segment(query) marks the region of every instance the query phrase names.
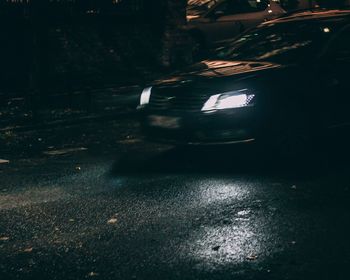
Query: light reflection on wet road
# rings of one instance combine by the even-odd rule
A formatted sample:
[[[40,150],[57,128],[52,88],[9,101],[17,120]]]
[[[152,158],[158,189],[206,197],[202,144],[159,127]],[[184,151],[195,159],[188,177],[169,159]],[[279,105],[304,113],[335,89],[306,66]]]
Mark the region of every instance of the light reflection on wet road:
[[[190,171],[174,170],[167,160],[145,160],[137,167],[131,163],[132,169],[125,172],[124,162],[111,156],[105,158],[84,154],[63,158],[50,158],[27,170],[28,166],[22,163],[2,168],[0,202],[0,270],[5,279],[33,279],[37,277],[56,279],[83,279],[91,277],[103,279],[345,279],[348,274],[346,267],[350,262],[349,220],[349,186],[350,178],[347,167],[304,178],[274,174],[262,174],[250,169],[243,171],[208,172],[208,166],[198,170],[199,161],[190,162]],[[156,168],[149,168],[147,164],[155,166],[171,166],[158,172]],[[144,168],[143,172],[138,171],[140,166]],[[107,223],[112,217],[114,222]],[[194,172],[191,165],[196,165]]]

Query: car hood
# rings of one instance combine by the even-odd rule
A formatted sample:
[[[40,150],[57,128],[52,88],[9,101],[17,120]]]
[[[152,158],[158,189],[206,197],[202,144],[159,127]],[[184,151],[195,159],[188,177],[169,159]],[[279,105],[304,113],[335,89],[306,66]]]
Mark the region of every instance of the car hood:
[[[268,62],[240,61],[212,60],[206,60],[189,67],[181,72],[174,73],[173,75],[155,81],[154,85],[188,84],[199,83],[209,83],[215,80],[225,78],[230,78],[230,80],[239,79],[262,75],[272,70],[282,68],[283,66],[279,64]]]

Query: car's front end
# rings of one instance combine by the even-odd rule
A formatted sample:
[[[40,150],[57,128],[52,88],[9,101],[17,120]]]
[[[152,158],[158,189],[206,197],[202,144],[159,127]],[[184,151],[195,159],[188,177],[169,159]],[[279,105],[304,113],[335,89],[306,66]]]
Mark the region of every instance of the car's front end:
[[[224,144],[254,142],[261,126],[261,122],[265,120],[263,107],[260,106],[259,85],[260,78],[256,78],[256,73],[262,70],[277,69],[278,65],[259,63],[252,64],[247,62],[238,63],[217,61],[206,63],[212,66],[215,65],[215,69],[194,72],[190,75],[185,75],[170,81],[163,81],[144,89],[141,95],[140,102],[141,121],[146,137],[154,141],[178,144],[194,144],[199,145]],[[239,69],[240,72],[246,70],[243,75],[233,73]]]
[[[325,14],[312,13],[306,18],[302,13],[300,17],[295,15],[264,23],[241,36],[225,43],[213,51],[212,58],[192,66],[184,71],[154,83],[143,91],[140,102],[143,127],[146,135],[153,140],[187,144],[208,144],[250,142],[261,137],[279,138],[298,115],[310,115],[315,93],[313,86],[313,73],[319,63],[319,59],[323,49],[335,34],[347,21],[348,14],[340,15],[335,10]]]
[[[158,141],[179,144],[218,144],[254,141],[255,137],[255,133],[257,122],[255,102],[255,95],[238,91],[219,94],[211,95],[191,95],[179,97],[175,97],[171,95],[151,94],[149,106],[144,112],[143,117],[143,126],[146,132],[147,136],[153,140]],[[151,91],[150,87],[145,91]]]

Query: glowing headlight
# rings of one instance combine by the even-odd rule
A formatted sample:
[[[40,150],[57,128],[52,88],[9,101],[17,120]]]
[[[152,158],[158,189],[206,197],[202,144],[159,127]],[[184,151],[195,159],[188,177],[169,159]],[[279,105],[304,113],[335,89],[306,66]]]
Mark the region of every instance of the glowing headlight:
[[[152,87],[148,87],[144,89],[141,95],[140,100],[140,107],[144,106],[148,104],[149,104],[150,100]]]
[[[209,111],[226,109],[246,107],[255,105],[252,102],[255,96],[254,94],[248,94],[246,89],[243,90],[227,92],[224,93],[211,96],[208,100],[204,105],[202,109],[202,111]]]

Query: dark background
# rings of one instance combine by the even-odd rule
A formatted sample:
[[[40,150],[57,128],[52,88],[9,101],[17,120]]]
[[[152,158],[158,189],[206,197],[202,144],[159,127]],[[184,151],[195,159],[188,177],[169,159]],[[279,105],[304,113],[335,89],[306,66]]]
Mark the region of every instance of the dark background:
[[[44,1],[40,0],[18,1],[0,0],[0,33],[2,37],[0,52],[0,101],[2,105],[6,103],[9,97],[25,97],[34,111],[48,103],[52,94],[112,86],[142,85],[156,77],[174,69],[191,63],[191,47],[189,38],[182,28],[186,23],[186,0],[169,0],[165,1],[151,0],[108,0]],[[298,0],[281,1],[286,9],[294,9]],[[343,1],[334,0],[330,1],[320,0],[321,5],[340,5]],[[188,5],[197,5],[206,1],[192,1]]]
[[[349,279],[350,247],[350,171],[347,137],[324,150],[313,160],[315,164],[304,161],[286,163],[258,156],[250,146],[193,148],[167,146],[145,141],[135,109],[144,83],[188,63],[188,42],[181,28],[185,21],[185,4],[178,0],[136,1],[126,0],[115,5],[100,1],[63,2],[38,0],[29,4],[0,2],[1,51],[0,78],[0,279],[19,279],[242,279],[246,280],[285,279]]]

